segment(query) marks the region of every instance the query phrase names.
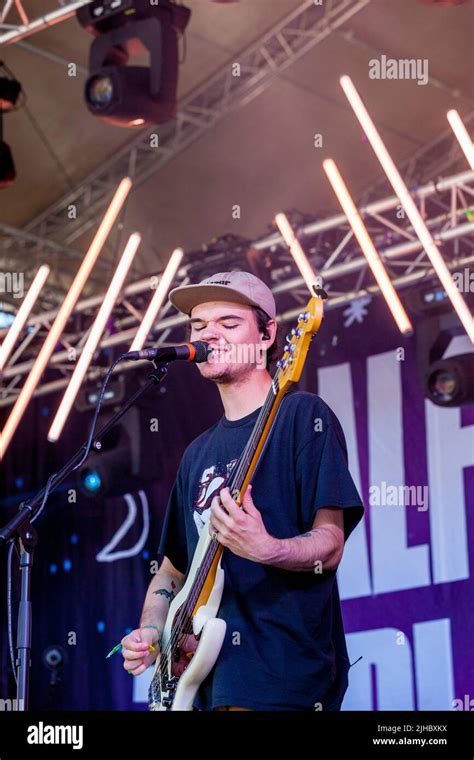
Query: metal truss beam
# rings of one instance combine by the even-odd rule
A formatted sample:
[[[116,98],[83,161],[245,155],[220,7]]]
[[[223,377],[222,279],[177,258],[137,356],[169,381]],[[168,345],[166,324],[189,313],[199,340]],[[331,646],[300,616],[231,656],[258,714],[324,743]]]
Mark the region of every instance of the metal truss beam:
[[[10,30],[0,36],[0,47],[6,45],[14,43],[26,38],[44,29],[68,19],[75,15],[76,10],[82,6],[89,4],[90,0],[79,0],[75,2],[68,3],[30,22],[27,17],[22,15],[24,23],[20,25],[8,25],[1,23],[0,26]],[[11,0],[7,0],[5,4],[3,14],[0,20],[3,22],[11,6]]]
[[[429,282],[438,278],[431,266],[426,266],[425,268],[414,273],[399,277],[392,281],[397,292],[420,282]],[[375,283],[353,293],[349,293],[333,298],[327,303],[325,310],[329,311],[344,306],[354,300],[369,295],[379,295],[379,288]],[[68,377],[44,383],[36,389],[34,396],[45,396],[65,389],[69,381]],[[135,335],[136,327],[117,335],[113,336],[102,341],[102,347],[113,347],[125,342],[130,343]],[[8,375],[13,375],[13,381],[0,398],[0,408],[13,405],[18,391],[14,389],[14,383],[18,376],[7,370]],[[448,267],[451,271],[472,267],[474,263],[474,255],[471,255],[449,262]],[[169,333],[172,327],[182,326],[187,322],[187,318],[183,316],[177,316],[162,320],[161,329]],[[301,305],[297,308],[290,309],[277,316],[277,322],[282,323],[296,319],[301,310]],[[129,371],[141,365],[146,365],[148,361],[121,364],[121,371]],[[98,382],[105,373],[102,368],[93,372],[89,372],[88,379]],[[53,364],[67,361],[67,353],[62,351],[61,355],[53,357]],[[165,346],[167,341],[159,341]]]
[[[229,62],[200,87],[182,100],[176,120],[154,129],[144,131],[86,178],[81,184],[49,207],[25,226],[25,230],[38,238],[52,240],[65,246],[66,257],[73,242],[97,224],[119,180],[124,176],[132,176],[135,189],[199,138],[225,116],[257,97],[275,81],[275,77],[290,66],[369,4],[372,0],[335,0],[331,4],[315,5],[314,0],[307,0],[244,51],[234,56],[240,67],[240,76],[235,76],[233,62]],[[76,220],[69,219],[66,210],[73,205],[76,210]],[[158,147],[152,147],[158,136]]]
[[[400,163],[399,168],[408,186],[412,188],[427,182],[430,177],[438,178],[449,173],[462,170],[466,163],[458,142],[450,126],[429,143],[421,147],[412,155]],[[362,204],[367,203],[376,197],[390,190],[391,186],[384,174],[380,180],[376,181],[366,190],[361,199]],[[474,130],[474,110],[462,117],[467,129]]]
[[[257,241],[236,241],[234,249],[229,248],[229,242],[226,238],[221,248],[207,251],[205,262],[201,251],[187,254],[184,264],[177,273],[176,283],[181,285],[196,281],[214,271],[226,271],[231,268],[249,269],[248,251],[252,250],[260,261],[258,273],[267,279],[277,302],[278,321],[282,323],[293,319],[308,298],[307,288],[296,269],[292,258],[279,235],[274,234]],[[335,215],[327,219],[313,220],[298,225],[288,212],[310,260],[329,294],[327,309],[338,308],[360,297],[378,293],[365,258],[361,255],[344,215]],[[436,241],[440,246],[447,265],[453,272],[463,267],[472,267],[474,260],[474,171],[469,171],[419,188],[414,196]],[[360,210],[396,288],[401,289],[436,278],[431,265],[411,227],[404,218],[398,218],[398,198],[391,196],[368,205]],[[151,283],[148,277],[126,286],[114,310],[108,332],[103,337],[88,374],[88,381],[98,381],[111,357],[104,357],[105,351],[128,350],[150,297]],[[48,372],[36,393],[43,395],[64,388],[76,363],[70,360],[79,356],[102,298],[100,294],[79,302],[48,368]],[[16,397],[23,377],[31,368],[40,346],[56,315],[56,309],[31,317],[21,343],[2,374],[3,387],[0,391],[0,407],[12,404]],[[168,316],[171,306],[168,302],[162,309],[149,338],[152,345],[183,342],[187,317],[179,314]]]

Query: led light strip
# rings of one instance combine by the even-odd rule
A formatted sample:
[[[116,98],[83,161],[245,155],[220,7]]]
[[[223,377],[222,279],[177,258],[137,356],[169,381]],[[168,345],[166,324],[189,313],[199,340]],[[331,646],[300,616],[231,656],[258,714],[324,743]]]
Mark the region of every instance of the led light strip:
[[[102,249],[108,235],[130,190],[132,183],[129,178],[124,178],[119,185],[69,290],[31,370],[21,390],[3,429],[0,444],[0,458],[2,458],[21,420],[34,391],[45,369],[83,288]]]
[[[360,214],[357,209],[346,185],[335,163],[331,158],[323,162],[323,167],[334,191],[364,254],[399,329],[404,335],[413,333],[413,327],[394,287],[389,277],[383,262],[369,234]]]
[[[141,241],[141,236],[137,233],[133,233],[128,241],[92,327],[70,380],[48,433],[48,441],[57,441],[60,436],[98,344],[132,263]]]
[[[0,347],[0,371],[4,368],[10,354],[25,324],[50,272],[50,268],[46,265],[42,265],[38,270],[32,283]]]
[[[453,109],[447,112],[447,117],[471,168],[474,170],[474,145],[460,116],[456,110]]]
[[[472,343],[474,343],[474,320],[465,301],[457,288],[449,271],[421,215],[382,140],[357,91],[350,77],[346,75],[340,78],[340,83],[368,139],[413,227],[461,322]]]
[[[314,295],[313,286],[318,285],[318,279],[312,267],[285,214],[279,212],[275,217],[275,221],[285,242],[289,249],[300,272],[311,294]]]
[[[173,252],[163,273],[157,288],[153,296],[147,309],[130,348],[130,351],[141,350],[152,328],[155,319],[168,292],[184,254],[182,248],[177,248]]]

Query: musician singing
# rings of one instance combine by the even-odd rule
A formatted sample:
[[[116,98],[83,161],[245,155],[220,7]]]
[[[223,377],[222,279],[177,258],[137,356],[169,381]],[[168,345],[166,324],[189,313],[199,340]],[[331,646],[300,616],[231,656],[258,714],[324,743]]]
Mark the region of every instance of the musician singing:
[[[277,330],[275,301],[269,287],[247,271],[218,273],[200,283],[176,288],[169,295],[176,308],[190,317],[190,340],[204,340],[212,346],[214,359],[198,365],[200,373],[218,386],[224,413],[214,425],[196,438],[185,450],[168,503],[159,548],[163,560],[147,591],[139,627],[122,640],[125,669],[138,676],[155,661],[170,603],[183,586],[201,531],[206,530],[225,547],[221,560],[225,581],[218,617],[227,622],[225,638],[214,667],[202,683],[194,701],[195,710],[237,709],[256,710],[339,710],[347,687],[349,665],[336,574],[348,537],[364,515],[363,504],[349,472],[344,435],[338,419],[325,402],[315,394],[298,391],[288,393],[281,402],[265,451],[239,509],[225,485],[253,430],[273,381],[265,365],[272,354]],[[198,642],[190,634],[187,649],[191,653]],[[256,349],[242,360],[241,346]],[[183,657],[177,667],[182,673],[188,661]]]

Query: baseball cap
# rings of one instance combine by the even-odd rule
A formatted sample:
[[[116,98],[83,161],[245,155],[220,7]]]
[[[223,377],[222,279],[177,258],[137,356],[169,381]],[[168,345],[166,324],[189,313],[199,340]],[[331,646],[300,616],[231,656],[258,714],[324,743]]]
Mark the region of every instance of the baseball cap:
[[[212,301],[227,301],[261,307],[271,319],[276,319],[276,306],[272,292],[264,282],[251,273],[243,271],[219,272],[196,284],[181,286],[170,290],[169,299],[176,308],[189,316],[195,305]]]

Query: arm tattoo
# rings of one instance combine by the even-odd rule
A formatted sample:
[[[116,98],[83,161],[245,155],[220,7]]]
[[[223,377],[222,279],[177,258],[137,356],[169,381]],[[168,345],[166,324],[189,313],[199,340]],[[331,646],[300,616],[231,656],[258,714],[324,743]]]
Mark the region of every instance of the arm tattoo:
[[[176,587],[175,581],[171,581],[171,585],[172,589],[171,592],[164,588],[161,588],[153,592],[153,594],[158,595],[163,595],[168,599],[170,604],[175,596],[175,594],[174,590]]]

